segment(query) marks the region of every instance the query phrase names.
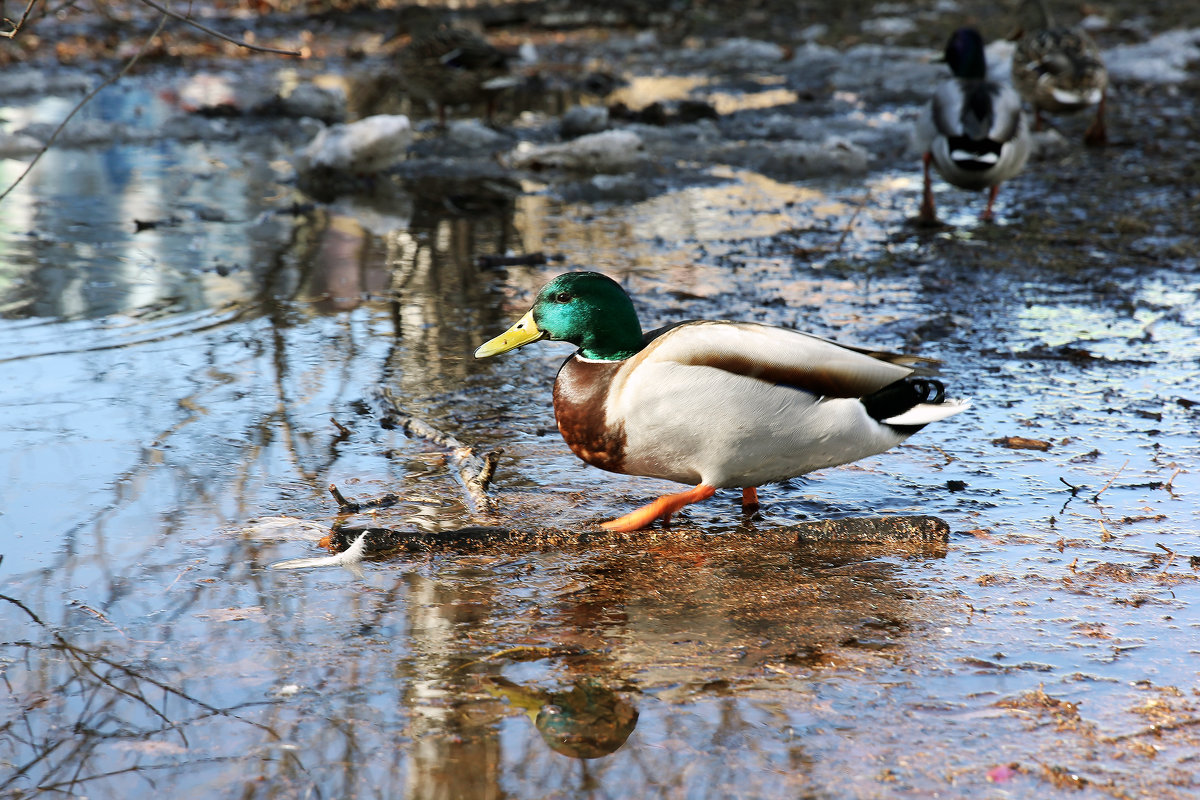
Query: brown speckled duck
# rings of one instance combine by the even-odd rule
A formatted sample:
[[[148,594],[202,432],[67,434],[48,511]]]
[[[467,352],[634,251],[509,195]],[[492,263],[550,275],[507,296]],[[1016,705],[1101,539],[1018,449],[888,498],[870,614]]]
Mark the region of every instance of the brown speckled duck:
[[[1011,71],[1014,86],[1035,110],[1034,130],[1041,129],[1043,112],[1056,113],[1074,113],[1093,107],[1097,108],[1094,120],[1085,134],[1085,144],[1103,145],[1107,140],[1104,116],[1108,75],[1095,41],[1082,29],[1055,25],[1050,13],[1043,0],[1024,0],[1017,11],[1021,32],[1013,53]]]
[[[602,526],[613,531],[635,531],[661,519],[665,522],[684,505],[708,499],[720,488],[743,488],[743,506],[757,506],[757,486],[875,455],[897,445],[927,424],[967,410],[969,402],[945,398],[941,382],[916,375],[919,369],[937,363],[915,356],[890,354],[849,347],[789,329],[754,323],[719,321],[691,321],[661,328],[644,335],[630,297],[615,281],[597,272],[563,273],[540,291],[531,310],[507,331],[477,348],[476,358],[492,356],[544,339],[569,342],[579,348],[560,368],[553,388],[554,408],[559,431],[573,452],[587,463],[612,472],[660,478],[695,486],[690,490],[666,496]]]
[[[517,83],[509,71],[508,56],[473,31],[443,25],[436,11],[420,6],[408,6],[400,11],[400,25],[410,36],[410,42],[398,53],[397,60],[407,91],[414,100],[437,105],[439,124],[445,126],[447,106],[486,102],[488,120],[492,115],[497,94]]]

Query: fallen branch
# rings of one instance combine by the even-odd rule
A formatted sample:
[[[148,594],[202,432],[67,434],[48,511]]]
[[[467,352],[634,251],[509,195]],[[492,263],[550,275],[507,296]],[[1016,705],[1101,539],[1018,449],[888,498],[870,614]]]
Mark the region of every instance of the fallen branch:
[[[950,528],[944,520],[928,516],[849,518],[806,522],[795,525],[748,531],[726,531],[717,536],[703,528],[684,527],[616,533],[597,528],[567,529],[557,528],[473,526],[451,530],[433,531],[376,527],[338,527],[331,531],[325,546],[338,552],[360,543],[367,556],[391,552],[501,552],[507,554],[528,550],[595,549],[617,547],[629,552],[658,552],[664,548],[712,547],[716,541],[723,547],[743,547],[749,550],[761,546],[803,547],[805,552],[831,547],[844,554],[854,548],[885,548],[889,553],[904,552],[939,557],[945,553]]]
[[[354,501],[347,498],[343,495],[335,484],[330,484],[328,488],[330,492],[339,506],[339,513],[346,514],[352,514],[366,509],[377,508],[385,508],[396,504],[400,498],[394,493],[388,493],[382,496],[362,501]]]
[[[385,428],[399,428],[410,436],[427,440],[446,449],[451,463],[463,484],[467,495],[476,512],[488,510],[492,501],[486,492],[494,475],[498,460],[503,451],[498,449],[489,452],[482,457],[478,456],[473,448],[463,443],[451,435],[439,430],[423,420],[404,413],[389,390],[383,389],[380,393],[380,402],[383,407],[383,418],[381,422]]]

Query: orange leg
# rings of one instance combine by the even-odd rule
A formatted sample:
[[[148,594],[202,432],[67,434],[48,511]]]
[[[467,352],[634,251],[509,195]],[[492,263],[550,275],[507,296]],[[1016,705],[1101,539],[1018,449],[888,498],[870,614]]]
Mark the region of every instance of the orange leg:
[[[744,513],[752,513],[758,510],[759,504],[756,487],[743,488],[742,505]]]
[[[605,529],[616,532],[629,532],[639,530],[648,526],[656,520],[661,519],[665,522],[669,522],[670,516],[686,505],[711,498],[715,494],[716,488],[702,484],[690,490],[661,497],[651,503],[617,519],[602,523]]]
[[[989,188],[987,204],[985,210],[980,216],[981,220],[990,222],[994,219],[993,211],[993,207],[999,188],[998,184]]]
[[[937,219],[931,185],[931,168],[932,156],[930,152],[926,152],[923,156],[924,177],[923,198],[919,212],[918,220],[924,223],[936,223]]]
[[[1107,133],[1104,115],[1105,113],[1106,93],[1098,104],[1096,115],[1093,121],[1085,133],[1084,137],[1084,141],[1087,146],[1102,146],[1107,144]]]

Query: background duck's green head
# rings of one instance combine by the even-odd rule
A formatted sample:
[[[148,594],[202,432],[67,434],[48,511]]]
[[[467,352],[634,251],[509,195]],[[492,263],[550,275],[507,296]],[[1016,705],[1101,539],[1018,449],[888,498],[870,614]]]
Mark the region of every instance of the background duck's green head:
[[[631,357],[643,347],[642,331],[631,300],[616,282],[600,273],[580,272],[562,274],[541,289],[531,310],[507,331],[482,345],[474,352],[477,359],[502,353],[541,339],[565,341],[578,345],[584,357],[603,360],[617,360]]]
[[[944,59],[955,76],[965,79],[982,80],[987,77],[987,71],[984,40],[976,29],[965,27],[957,30],[951,35],[944,52]]]

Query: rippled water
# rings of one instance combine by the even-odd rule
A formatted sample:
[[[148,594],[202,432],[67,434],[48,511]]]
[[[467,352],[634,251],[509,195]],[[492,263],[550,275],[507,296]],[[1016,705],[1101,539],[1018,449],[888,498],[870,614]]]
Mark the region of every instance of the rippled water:
[[[784,181],[735,164],[710,164],[639,201],[579,200],[546,175],[466,211],[425,187],[376,206],[310,203],[280,163],[302,137],[264,124],[241,136],[55,150],[4,204],[0,225],[0,622],[0,796],[609,797],[1192,796],[1200,787],[1196,766],[1200,492],[1200,283],[1194,226],[1195,188],[1176,181],[1195,163],[1179,122],[1130,87],[1113,124],[1118,144],[1101,154],[1066,152],[1005,188],[1000,225],[978,225],[979,199],[939,187],[950,229],[928,234],[907,227],[920,188],[916,164],[889,156],[864,175]],[[355,569],[271,569],[282,560],[322,554],[314,541],[337,514],[328,485],[355,499],[397,492],[398,504],[348,520],[406,530],[449,531],[476,524],[583,532],[668,488],[661,482],[603,474],[574,460],[554,431],[549,388],[566,348],[548,344],[478,363],[472,349],[524,312],[536,287],[561,270],[587,267],[613,274],[633,292],[646,325],[698,317],[755,319],[943,359],[946,380],[976,407],[883,455],[762,490],[762,517],[744,521],[733,491],[686,510],[672,531],[544,548],[445,549],[370,559]],[[390,389],[401,408],[484,450],[502,446],[492,516],[473,512],[440,447],[379,425],[378,389]],[[891,514],[936,514],[953,530],[949,543],[893,546],[799,543],[778,528],[804,520]],[[106,113],[162,115],[161,96],[134,80]],[[476,257],[510,252],[552,255],[551,265],[482,269]],[[1151,149],[1137,132],[1162,119],[1166,137]],[[1000,446],[1011,435],[1048,442],[1046,451]],[[280,515],[318,523],[311,528],[264,524]],[[50,113],[16,102],[4,117]],[[1195,112],[1194,86],[1174,97]]]

